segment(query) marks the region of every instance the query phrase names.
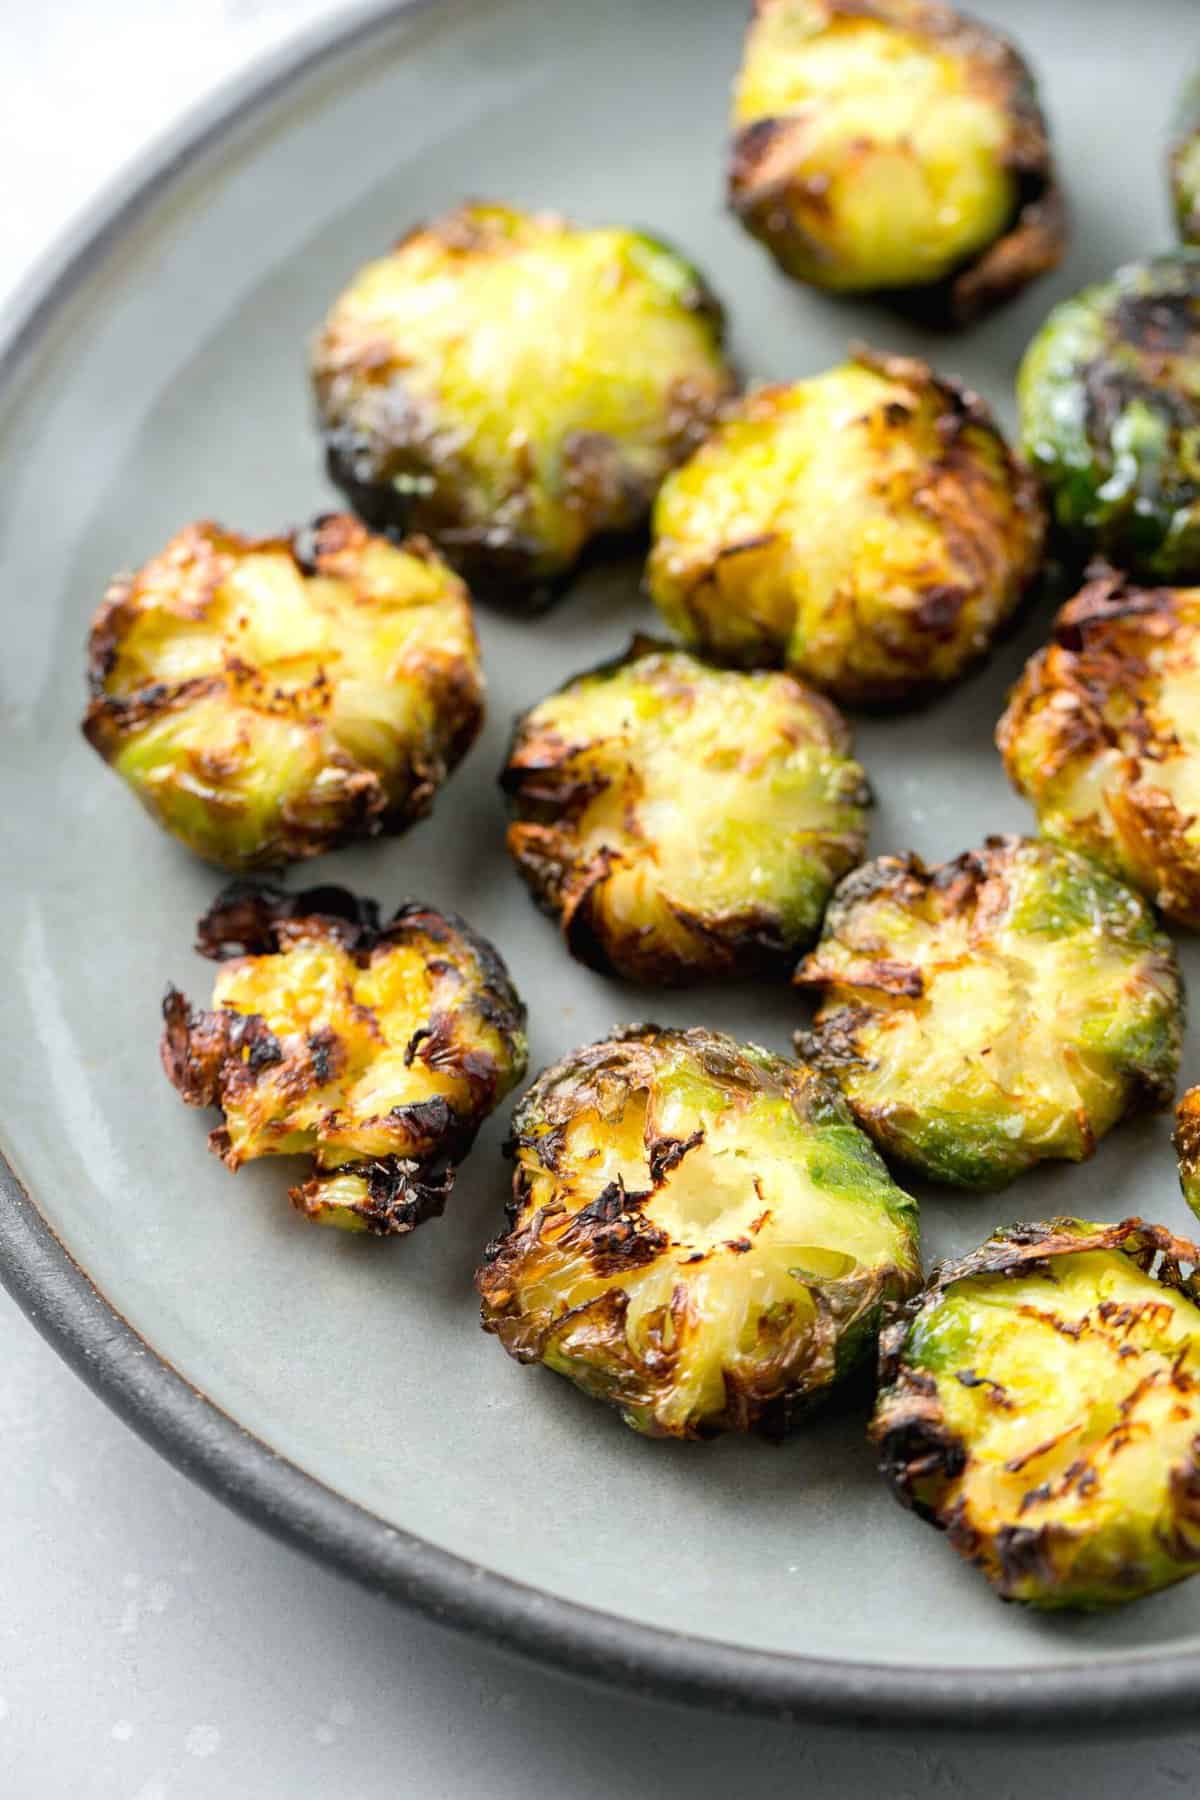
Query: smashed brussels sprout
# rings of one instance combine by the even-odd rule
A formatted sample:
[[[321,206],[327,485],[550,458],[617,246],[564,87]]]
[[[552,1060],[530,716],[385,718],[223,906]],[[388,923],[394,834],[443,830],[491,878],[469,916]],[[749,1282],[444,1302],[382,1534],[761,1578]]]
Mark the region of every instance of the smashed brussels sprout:
[[[1025,452],[1046,484],[1058,526],[1082,547],[1097,549],[1122,567],[1144,578],[1170,580],[1200,576],[1200,250],[1183,249],[1135,264],[1055,307],[1025,353],[1017,383]]]
[[[790,276],[820,288],[845,291],[916,290],[949,322],[963,324],[1011,296],[1062,259],[1066,214],[1054,175],[1046,127],[1029,69],[1013,47],[988,27],[926,0],[756,0],[735,95],[729,189],[732,208]]]
[[[541,905],[560,921],[569,947],[581,960],[640,982],[675,983],[788,968],[798,950],[814,939],[834,883],[864,854],[871,797],[864,770],[852,759],[850,730],[830,703],[787,674],[725,672],[651,640],[635,640],[625,658],[579,677],[528,712],[518,724],[503,780],[516,814],[507,838],[515,863]]]
[[[483,717],[483,685],[469,597],[462,583],[422,539],[394,546],[345,515],[330,515],[290,538],[253,540],[205,522],[188,526],[134,576],[115,580],[93,622],[89,644],[91,701],[82,727],[90,743],[127,782],[154,818],[198,855],[225,868],[248,871],[316,855],[356,838],[401,831],[429,810],[439,784],[471,746]]]
[[[884,1475],[902,1503],[945,1532],[954,1548],[981,1571],[1003,1598],[1046,1609],[1111,1607],[1168,1586],[1200,1570],[1200,1310],[1196,1275],[1182,1273],[1199,1255],[1194,1245],[1134,1218],[1109,1226],[1062,1218],[1000,1230],[974,1254],[936,1270],[928,1289],[885,1329],[881,1343],[881,1389],[872,1428]]]
[[[1200,589],[1142,589],[1110,570],[1097,575],[1058,615],[1050,643],[1029,661],[996,731],[1011,782],[1034,805],[1042,834],[1089,854],[1146,892],[1169,917],[1194,929],[1200,922]]]
[[[1189,82],[1181,101],[1176,118],[1169,163],[1171,195],[1180,236],[1186,244],[1200,245],[1200,74]]]
[[[1174,949],[1142,898],[1081,855],[1041,841],[992,836],[983,848],[929,869],[916,858],[880,857],[846,878],[832,899],[820,943],[798,970],[796,981],[823,994],[814,1029],[797,1034],[797,1050],[837,1079],[859,1122],[883,1149],[936,1180],[966,1187],[1000,1186],[1043,1159],[1084,1160],[1104,1134],[1130,1113],[1169,1105],[1181,1050],[1183,989]]]
[[[489,591],[535,592],[565,574],[595,536],[628,531],[643,522],[663,475],[693,449],[735,380],[723,356],[722,312],[697,271],[666,245],[629,229],[580,229],[555,216],[473,203],[410,233],[389,254],[362,270],[336,303],[316,341],[312,369],[331,476],[365,517],[375,524],[427,532],[456,564]]]
[[[1176,1109],[1174,1143],[1178,1158],[1181,1190],[1190,1209],[1200,1218],[1200,1086],[1194,1086],[1186,1091]]]
[[[174,987],[164,1001],[163,1067],[188,1105],[220,1107],[225,1122],[210,1136],[210,1148],[233,1170],[262,1155],[310,1155],[314,1175],[289,1191],[296,1209],[319,1223],[377,1235],[400,1235],[442,1212],[460,1164],[483,1121],[525,1072],[524,1010],[497,951],[458,917],[406,902],[385,926],[374,903],[330,886],[289,894],[275,888],[233,884],[199,923],[197,949],[224,965],[215,981],[212,1011],[195,1011]]]
[[[519,1362],[541,1362],[619,1410],[627,1425],[650,1435],[695,1438],[730,1429],[778,1435],[871,1350],[885,1300],[904,1298],[920,1286],[917,1207],[895,1184],[833,1089],[812,1071],[710,1031],[633,1026],[600,1043],[573,1052],[542,1074],[516,1108],[510,1150],[516,1162],[508,1232],[489,1246],[477,1277],[484,1325]]]
[[[849,363],[804,381],[759,389],[734,408],[690,461],[666,480],[656,504],[647,585],[664,618],[693,646],[742,666],[782,664],[848,704],[908,701],[954,679],[985,651],[1039,566],[1044,524],[1036,483],[1008,448],[984,403],[916,360],[858,352]]]

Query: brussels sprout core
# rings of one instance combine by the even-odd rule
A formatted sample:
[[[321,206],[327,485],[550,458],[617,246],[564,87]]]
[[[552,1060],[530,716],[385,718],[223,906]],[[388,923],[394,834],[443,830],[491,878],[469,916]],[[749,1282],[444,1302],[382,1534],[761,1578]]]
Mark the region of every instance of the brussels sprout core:
[[[200,856],[227,869],[248,870],[313,856],[354,838],[401,831],[428,811],[439,784],[470,747],[482,718],[483,687],[468,591],[422,539],[392,546],[346,515],[330,515],[290,539],[251,540],[206,522],[189,526],[133,578],[115,581],[93,623],[90,641],[91,702],[82,728],[91,744],[128,783],[154,818]]]
[[[541,1362],[619,1409],[627,1424],[650,1435],[694,1438],[729,1429],[778,1433],[857,1362],[873,1342],[883,1300],[910,1294],[919,1283],[916,1206],[895,1184],[830,1087],[809,1070],[711,1032],[636,1026],[565,1058],[539,1078],[515,1111],[511,1149],[516,1162],[509,1231],[489,1247],[477,1278],[485,1327],[521,1362]]]
[[[759,389],[730,411],[699,451],[664,483],[656,504],[646,584],[663,616],[692,646],[742,666],[782,664],[847,704],[907,702],[953,680],[984,653],[1040,565],[1044,522],[1035,482],[1009,449],[982,401],[917,361],[859,351],[849,363],[803,382]]]
[[[476,203],[411,232],[386,256],[363,269],[334,306],[314,346],[313,375],[331,476],[371,522],[431,534],[449,557],[488,590],[537,591],[565,574],[593,537],[639,526],[666,471],[693,449],[734,379],[722,355],[722,312],[696,270],[668,247],[633,230],[576,228],[559,217]]]
[[[1027,350],[1019,373],[1018,392],[1025,452],[1044,479],[1059,526],[1082,547],[1096,549],[1139,577],[1169,581],[1200,577],[1200,249],[1184,249],[1131,265],[1055,307]]]
[[[797,1050],[837,1079],[856,1117],[880,1147],[937,1180],[980,1189],[1003,1184],[1042,1159],[1085,1160],[1103,1135],[1129,1113],[1169,1105],[1181,1051],[1183,991],[1175,953],[1144,900],[1082,856],[1040,841],[993,836],[982,849],[929,869],[916,858],[881,857],[846,878],[831,902],[821,941],[799,969],[796,980],[823,993],[815,1028],[797,1035]]]
[[[947,1533],[954,1548],[982,1572],[1003,1598],[1042,1608],[1108,1608],[1162,1588],[1200,1570],[1200,1312],[1197,1276],[1182,1273],[1200,1255],[1194,1245],[1134,1218],[1113,1226],[1058,1219],[999,1231],[974,1255],[937,1269],[928,1289],[887,1328],[881,1341],[881,1390],[872,1429],[884,1473],[901,1501]]]
[[[831,290],[922,290],[960,325],[1011,296],[1062,258],[1066,216],[1054,177],[1046,129],[1029,70],[1016,50],[992,30],[928,0],[756,0],[735,96],[729,190],[732,207],[790,276]]]
[[[383,926],[374,903],[329,886],[296,893],[234,884],[198,925],[198,949],[224,964],[214,987],[214,1010],[197,1013],[173,987],[164,1004],[163,1065],[187,1104],[220,1107],[225,1120],[209,1144],[231,1170],[261,1155],[311,1155],[315,1174],[290,1192],[297,1209],[320,1223],[382,1235],[405,1233],[443,1210],[455,1173],[483,1121],[525,1071],[524,1012],[498,954],[459,919],[408,902]]]
[[[1050,643],[1029,661],[996,731],[1010,780],[1034,805],[1043,834],[1094,856],[1148,894],[1169,917],[1192,928],[1200,926],[1200,589],[1142,589],[1111,570],[1102,570],[1059,614]]]
[[[850,757],[850,731],[830,704],[789,675],[724,672],[650,640],[635,640],[625,659],[577,678],[520,720],[503,778],[516,815],[507,840],[517,866],[545,908],[560,919],[571,950],[585,961],[642,981],[675,982],[785,968],[815,935],[833,884],[864,852],[870,795],[863,769]]]

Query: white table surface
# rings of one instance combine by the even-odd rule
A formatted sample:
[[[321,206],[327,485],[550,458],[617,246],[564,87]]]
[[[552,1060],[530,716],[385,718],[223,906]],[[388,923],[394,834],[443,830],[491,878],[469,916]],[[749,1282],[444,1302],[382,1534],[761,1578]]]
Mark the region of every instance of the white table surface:
[[[890,1800],[1058,1800],[1135,1794],[1149,1800],[1200,1793],[1200,1737],[1065,1747],[992,1740],[918,1740],[726,1719],[615,1695],[534,1669],[371,1599],[235,1518],[163,1463],[91,1395],[0,1293],[0,1525],[4,1546],[0,1595],[0,1797],[4,1800],[307,1800],[550,1800],[725,1800],[849,1800],[883,1794]],[[92,191],[201,93],[310,20],[338,10],[329,0],[6,0],[0,14],[0,299]]]

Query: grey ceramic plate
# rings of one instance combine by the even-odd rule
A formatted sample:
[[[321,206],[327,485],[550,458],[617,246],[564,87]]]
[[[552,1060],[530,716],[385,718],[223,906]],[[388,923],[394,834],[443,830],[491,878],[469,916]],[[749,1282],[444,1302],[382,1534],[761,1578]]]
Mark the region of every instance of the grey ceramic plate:
[[[927,354],[976,383],[1007,415],[1017,355],[1052,299],[1169,236],[1161,171],[1164,103],[1179,75],[1192,0],[992,3],[1040,69],[1075,209],[1075,248],[1061,273],[963,340],[934,343],[886,316],[789,289],[720,207],[723,116],[744,15],[739,0],[447,1],[374,14],[307,42],[199,115],[96,215],[35,285],[11,330],[0,398],[0,544],[5,594],[3,820],[11,839],[2,890],[8,1018],[0,1053],[4,1150],[13,1171],[0,1212],[4,1277],[31,1314],[106,1396],[171,1456],[255,1518],[380,1588],[557,1664],[717,1702],[847,1719],[1113,1725],[1190,1709],[1200,1697],[1200,1582],[1103,1619],[1044,1621],[998,1605],[934,1534],[896,1508],[875,1476],[859,1420],[826,1419],[783,1449],[732,1440],[705,1447],[645,1443],[551,1375],[520,1370],[478,1331],[470,1274],[505,1198],[501,1117],[483,1134],[445,1220],[391,1245],[311,1230],[288,1209],[279,1165],[228,1176],[204,1150],[205,1121],[183,1111],[156,1068],[157,1002],[169,977],[202,995],[211,972],[189,952],[193,923],[218,879],[156,832],[78,738],[82,633],[107,578],[198,514],[263,532],[328,507],[303,377],[305,338],[349,272],[415,220],[475,192],[565,208],[585,220],[635,220],[680,242],[709,272],[731,309],[735,352],[756,376],[794,377],[837,360],[851,335]],[[406,840],[328,859],[304,878],[345,880],[392,903],[409,894],[460,909],[502,946],[531,1007],[534,1066],[624,1018],[709,1023],[784,1049],[801,1008],[789,993],[749,989],[664,996],[626,989],[572,965],[507,868],[495,778],[511,715],[562,677],[617,650],[646,616],[631,563],[594,572],[541,620],[481,619],[491,691],[489,728],[429,821]],[[989,737],[1004,691],[1046,623],[1033,618],[986,670],[923,715],[862,727],[859,746],[881,795],[873,845],[940,856],[1029,821],[1006,786]],[[1122,1129],[1087,1167],[1030,1177],[998,1201],[932,1196],[926,1210],[928,1251],[967,1247],[1001,1217],[1140,1212],[1184,1228],[1166,1122]]]

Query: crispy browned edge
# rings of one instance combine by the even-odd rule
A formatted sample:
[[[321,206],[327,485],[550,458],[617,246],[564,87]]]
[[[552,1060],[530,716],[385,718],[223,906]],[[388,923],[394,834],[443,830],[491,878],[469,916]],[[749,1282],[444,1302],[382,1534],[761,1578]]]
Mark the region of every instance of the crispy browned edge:
[[[665,986],[788,973],[800,947],[780,929],[779,921],[764,907],[752,907],[712,917],[678,904],[672,909],[680,924],[692,935],[694,954],[684,956],[650,948],[638,937],[617,941],[597,923],[596,903],[612,864],[612,854],[604,850],[579,869],[571,852],[570,836],[585,808],[608,784],[599,780],[564,783],[556,774],[579,748],[552,733],[534,734],[527,721],[538,702],[515,720],[499,781],[511,811],[507,840],[509,854],[540,909],[559,924],[570,953],[584,965],[637,982]],[[703,670],[721,667],[674,643],[636,632],[625,651],[573,676],[564,688],[614,672],[646,656],[666,654],[690,660]],[[791,672],[773,671],[795,687],[798,698],[826,722],[834,750],[848,758],[853,754],[852,730],[834,703]],[[867,809],[873,804],[873,795],[865,771],[856,803]],[[526,827],[536,828],[535,842]]]
[[[358,958],[414,934],[453,950],[465,943],[477,959],[484,977],[476,1005],[489,1024],[506,1038],[522,1034],[526,1013],[495,946],[458,916],[406,900],[384,925],[376,902],[331,884],[291,893],[270,884],[240,881],[228,885],[198,922],[196,948],[215,961],[285,952],[298,935],[327,937]],[[443,1211],[457,1171],[495,1100],[501,1071],[484,1049],[457,1050],[449,1021],[435,1014],[414,1036],[405,1054],[456,1068],[466,1080],[473,1100],[469,1112],[460,1112],[439,1097],[397,1109],[414,1136],[428,1147],[419,1158],[394,1155],[346,1165],[344,1171],[364,1178],[369,1197],[360,1217],[373,1235],[400,1235]],[[188,1105],[220,1107],[228,1092],[254,1084],[261,1071],[283,1061],[283,1048],[258,1015],[195,1010],[173,985],[164,998],[161,1056],[164,1072]],[[309,1042],[309,1066],[297,1085],[297,1095],[329,1079],[339,1046],[318,1033]],[[298,1210],[313,1215],[321,1210],[321,1180],[317,1177],[289,1191]],[[210,1148],[224,1157],[228,1136],[220,1127],[210,1136]]]
[[[1056,267],[1065,252],[1068,224],[1065,200],[1055,169],[1046,122],[1030,68],[1016,46],[987,24],[930,0],[824,0],[829,18],[867,18],[928,36],[971,65],[981,90],[1004,107],[1012,123],[1004,162],[1017,179],[1018,193],[1013,217],[1002,234],[947,277],[924,288],[901,290],[889,296],[900,309],[918,312],[927,324],[962,328],[1016,295],[1035,279]],[[775,139],[793,130],[793,120],[786,115],[755,120],[738,133],[732,145],[728,179],[729,204],[748,230],[771,250],[775,237],[783,240],[800,232],[790,201],[793,185],[788,179],[762,182],[758,175]],[[823,194],[807,192],[806,203],[820,206]],[[774,0],[755,0],[754,13],[764,11]]]
[[[290,860],[304,860],[364,837],[398,833],[428,814],[443,778],[459,764],[476,739],[484,718],[482,686],[476,674],[460,661],[439,672],[437,712],[445,734],[444,758],[413,760],[414,783],[400,801],[390,804],[377,772],[354,764],[347,754],[349,807],[337,825],[324,828],[295,819],[282,820],[280,841],[265,860],[268,867]],[[106,693],[106,683],[118,657],[121,639],[133,620],[131,603],[140,579],[140,572],[114,578],[93,618],[88,638],[86,674],[89,700],[81,728],[86,739],[106,762],[113,762],[127,738],[164,713],[183,710],[206,695],[223,690],[225,675],[200,676],[175,683],[153,683],[125,697]],[[362,522],[347,513],[328,513],[283,536],[252,537],[208,520],[195,521],[181,531],[204,537],[215,566],[218,544],[236,556],[276,552],[289,556],[303,575],[353,579],[352,563],[371,537]],[[397,548],[421,561],[443,561],[428,538],[417,535],[395,541]],[[214,565],[200,602],[206,604],[219,580]]]

